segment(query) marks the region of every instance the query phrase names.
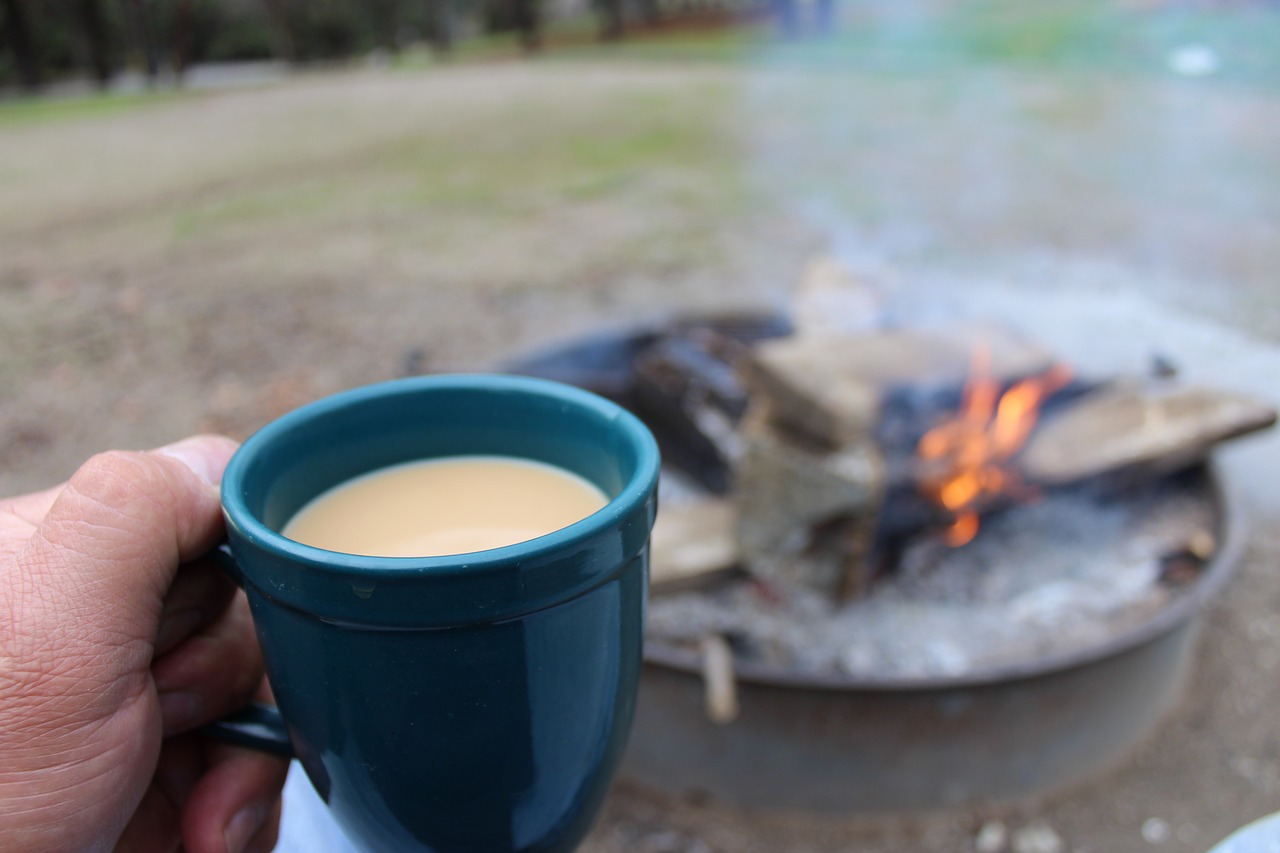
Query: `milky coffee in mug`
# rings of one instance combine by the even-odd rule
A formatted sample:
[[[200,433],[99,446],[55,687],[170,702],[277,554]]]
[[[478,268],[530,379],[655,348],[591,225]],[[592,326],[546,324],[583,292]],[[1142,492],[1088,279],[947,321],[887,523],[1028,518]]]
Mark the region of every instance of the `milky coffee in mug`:
[[[389,557],[422,557],[472,553],[526,541],[561,529],[601,509],[608,501],[603,492],[585,479],[556,466],[508,456],[474,455],[420,460],[387,467],[350,479],[314,498],[295,515],[281,533],[300,543],[342,553]]]

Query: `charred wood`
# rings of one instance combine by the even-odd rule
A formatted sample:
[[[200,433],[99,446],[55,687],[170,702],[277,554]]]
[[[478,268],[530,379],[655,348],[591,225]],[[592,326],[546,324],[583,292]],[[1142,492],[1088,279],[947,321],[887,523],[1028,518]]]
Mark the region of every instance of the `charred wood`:
[[[735,535],[736,512],[732,502],[713,498],[691,503],[666,505],[661,510],[652,534],[651,553],[650,589],[655,594],[674,592],[710,585],[738,574],[739,548]]]
[[[1042,486],[1055,486],[1105,474],[1149,477],[1175,471],[1205,459],[1215,444],[1272,426],[1277,419],[1274,409],[1239,394],[1206,388],[1126,385],[1113,385],[1086,396],[1040,425],[1017,460],[1024,479]]]

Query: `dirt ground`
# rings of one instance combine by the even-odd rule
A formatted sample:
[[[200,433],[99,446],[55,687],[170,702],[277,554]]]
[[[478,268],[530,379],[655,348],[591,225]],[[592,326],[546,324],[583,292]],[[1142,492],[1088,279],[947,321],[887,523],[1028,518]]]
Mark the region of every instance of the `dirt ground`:
[[[0,492],[13,493],[61,480],[85,457],[107,447],[150,447],[202,429],[243,436],[280,412],[337,389],[414,372],[477,368],[574,335],[679,312],[782,305],[807,259],[834,250],[880,288],[899,320],[992,315],[1029,330],[1096,372],[1139,370],[1154,351],[1173,357],[1188,373],[1280,401],[1280,299],[1274,290],[1280,247],[1280,96],[1248,87],[985,70],[963,77],[595,62],[498,63],[414,72],[359,71],[310,76],[261,87],[163,98],[85,113],[0,116]],[[1138,751],[1089,784],[1036,801],[893,819],[746,813],[718,803],[679,803],[621,782],[585,852],[838,851],[947,853],[974,850],[983,824],[1000,821],[1017,853],[1199,853],[1245,822],[1280,808],[1280,535],[1280,453],[1270,437],[1231,453],[1227,472],[1255,519],[1240,574],[1205,614],[1192,683],[1175,711]]]

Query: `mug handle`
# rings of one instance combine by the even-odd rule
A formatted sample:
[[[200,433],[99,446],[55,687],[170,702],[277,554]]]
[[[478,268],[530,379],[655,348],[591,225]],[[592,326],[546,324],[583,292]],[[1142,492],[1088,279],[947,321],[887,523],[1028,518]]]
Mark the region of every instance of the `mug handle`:
[[[201,728],[202,733],[218,740],[288,758],[295,756],[283,719],[276,707],[252,701],[246,707]],[[208,554],[239,586],[244,587],[243,576],[225,540]]]
[[[288,758],[296,756],[277,707],[253,702],[244,708],[203,727],[200,731],[209,737],[236,745]]]

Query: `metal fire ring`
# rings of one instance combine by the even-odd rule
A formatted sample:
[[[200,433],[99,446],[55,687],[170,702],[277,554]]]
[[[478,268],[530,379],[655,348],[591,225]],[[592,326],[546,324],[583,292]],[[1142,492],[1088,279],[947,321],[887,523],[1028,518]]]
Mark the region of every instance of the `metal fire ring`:
[[[837,674],[811,674],[751,661],[735,661],[740,715],[730,724],[713,724],[706,715],[699,655],[652,639],[646,642],[636,720],[621,772],[624,777],[668,796],[757,808],[868,814],[911,812],[1021,799],[1082,783],[1113,766],[1152,732],[1180,698],[1190,673],[1199,614],[1231,577],[1244,546],[1244,519],[1216,467],[1207,464],[1194,471],[1214,512],[1216,550],[1193,585],[1148,620],[1089,648],[985,669],[961,676],[869,678]],[[655,332],[652,328],[608,333],[559,346],[505,365],[509,371],[551,376],[610,394],[628,357]]]
[[[930,679],[874,678],[802,673],[746,661],[737,663],[739,718],[722,726],[707,719],[698,656],[658,642],[648,641],[635,726],[622,771],[630,780],[670,796],[757,808],[876,814],[914,812],[1016,800],[1080,784],[1105,772],[1145,739],[1180,699],[1190,674],[1199,613],[1233,574],[1243,546],[1243,520],[1213,467],[1199,471],[1214,507],[1218,548],[1194,585],[1149,620],[1089,649],[980,671],[966,676]]]

